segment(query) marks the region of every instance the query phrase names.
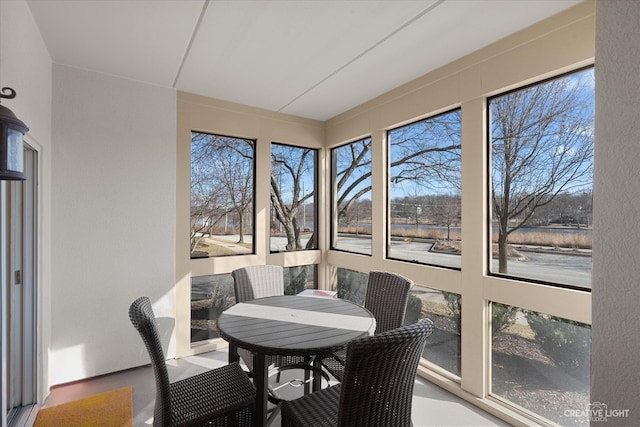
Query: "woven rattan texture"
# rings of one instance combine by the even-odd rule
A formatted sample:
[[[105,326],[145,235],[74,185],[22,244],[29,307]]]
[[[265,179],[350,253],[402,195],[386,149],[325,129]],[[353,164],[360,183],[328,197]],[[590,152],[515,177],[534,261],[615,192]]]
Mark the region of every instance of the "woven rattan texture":
[[[234,280],[234,290],[237,303],[246,302],[258,298],[284,295],[284,272],[282,266],[270,265],[257,265],[240,268],[232,271],[232,276]],[[284,356],[266,355],[266,361],[268,365],[273,365],[276,367],[288,365],[301,364],[305,362],[304,357]],[[253,371],[253,360],[252,353],[246,349],[238,348],[238,355],[251,371]]]
[[[403,323],[406,311],[409,292],[413,284],[411,280],[395,273],[376,271],[371,271],[369,274],[364,306],[373,314],[376,320],[376,334],[400,327]],[[322,364],[337,380],[342,380],[346,355],[346,351],[338,351],[331,357],[323,358]]]
[[[373,336],[356,340],[348,345],[344,376],[341,384],[321,390],[293,401],[284,403],[282,407],[282,427],[298,426],[311,427],[347,426],[394,427],[411,426],[411,409],[416,370],[427,338],[433,332],[433,323],[428,319],[423,319],[419,322]]]
[[[154,426],[168,427],[173,426],[252,426],[255,401],[255,388],[237,363],[227,365],[170,384],[163,350],[157,329],[157,324],[150,301],[147,297],[140,297],[131,304],[129,311],[130,320],[141,336],[150,356],[156,383],[156,396],[154,412]]]

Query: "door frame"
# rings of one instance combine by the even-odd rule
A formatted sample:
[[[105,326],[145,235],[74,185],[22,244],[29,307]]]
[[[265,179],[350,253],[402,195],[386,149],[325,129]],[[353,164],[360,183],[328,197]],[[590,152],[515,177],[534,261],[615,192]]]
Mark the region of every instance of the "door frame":
[[[25,143],[24,153],[26,181],[7,181],[3,183],[0,192],[2,215],[2,235],[7,236],[2,238],[0,249],[4,274],[2,288],[2,312],[3,320],[2,355],[3,418],[8,415],[8,420],[3,420],[2,425],[22,416],[18,415],[21,408],[28,408],[37,403],[38,393],[38,280],[38,151]]]

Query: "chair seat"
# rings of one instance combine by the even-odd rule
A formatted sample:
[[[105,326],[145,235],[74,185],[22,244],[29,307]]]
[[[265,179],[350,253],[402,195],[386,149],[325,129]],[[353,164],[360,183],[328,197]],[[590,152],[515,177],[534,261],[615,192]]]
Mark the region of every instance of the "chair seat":
[[[171,426],[227,426],[250,425],[252,418],[252,414],[255,403],[255,389],[252,383],[237,363],[233,363],[170,384],[171,400],[172,409],[171,414]],[[209,422],[212,416],[218,418]],[[224,393],[219,392],[224,389]]]
[[[335,427],[337,424],[338,403],[340,398],[341,384],[337,384],[289,402],[282,407],[282,427],[292,427],[296,426],[307,427]]]
[[[319,427],[337,426],[344,427],[360,426],[375,427],[412,427],[411,415],[413,392],[416,372],[427,337],[433,332],[433,323],[428,319],[423,319],[415,323],[376,335],[351,341],[348,345],[343,379],[340,384],[305,396],[297,400],[282,403],[282,426]]]

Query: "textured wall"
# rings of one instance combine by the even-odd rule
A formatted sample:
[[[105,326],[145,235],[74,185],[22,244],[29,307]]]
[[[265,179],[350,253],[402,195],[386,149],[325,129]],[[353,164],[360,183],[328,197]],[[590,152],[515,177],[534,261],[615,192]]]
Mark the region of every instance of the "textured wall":
[[[53,385],[149,363],[141,341],[128,319],[128,305],[138,296],[147,295],[152,299],[167,346],[174,327],[175,244],[176,120],[177,109],[176,92],[172,90],[63,66],[55,65],[53,74],[54,100],[53,125],[52,226],[52,263],[50,381]],[[170,347],[168,356],[176,352]]]
[[[640,2],[633,0],[601,0],[597,2],[596,49],[596,133],[594,222],[592,373],[592,401],[606,404],[609,410],[630,410],[626,413],[607,417],[607,425],[640,426],[640,400],[638,396],[640,381],[640,265],[638,258],[640,242],[640,86]]]

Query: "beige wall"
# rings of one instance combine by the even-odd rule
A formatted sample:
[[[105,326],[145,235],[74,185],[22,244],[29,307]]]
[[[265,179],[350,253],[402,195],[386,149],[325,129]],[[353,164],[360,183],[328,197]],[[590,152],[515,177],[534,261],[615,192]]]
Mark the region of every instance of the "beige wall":
[[[639,105],[640,93],[640,2],[629,0],[598,1],[597,13],[596,68],[596,137],[594,190],[598,196],[594,201],[593,313],[592,346],[592,402],[603,402],[611,410],[630,410],[627,417],[608,417],[606,423],[591,423],[594,425],[640,426],[640,400],[637,393],[640,388],[640,336],[638,329],[640,322],[640,265],[638,258],[640,235],[640,109]]]

